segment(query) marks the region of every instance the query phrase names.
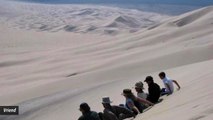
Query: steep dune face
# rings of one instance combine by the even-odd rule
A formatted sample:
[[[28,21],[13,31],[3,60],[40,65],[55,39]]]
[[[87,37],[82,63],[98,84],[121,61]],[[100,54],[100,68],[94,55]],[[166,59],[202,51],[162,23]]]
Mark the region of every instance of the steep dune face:
[[[78,35],[60,31],[55,33],[15,30],[5,27],[0,27],[1,42],[0,61],[0,90],[1,92],[0,105],[20,105],[20,116],[0,116],[0,119],[7,120],[56,120],[60,119],[67,120],[76,120],[80,114],[78,107],[81,102],[88,102],[93,110],[102,111],[101,100],[101,96],[110,96],[115,104],[123,103],[124,99],[120,94],[123,88],[132,88],[135,82],[143,79],[148,75],[153,75],[156,82],[162,85],[157,76],[158,72],[165,71],[181,84],[182,89],[171,96],[165,97],[164,101],[143,114],[138,116],[136,120],[144,119],[149,120],[155,120],[160,119],[169,120],[177,116],[184,120],[202,118],[210,119],[212,115],[212,94],[211,85],[213,57],[212,53],[213,47],[213,32],[212,21],[213,11],[212,7],[208,7],[176,17],[171,18],[157,26],[153,27],[131,34],[116,37],[96,36],[81,34]],[[56,29],[65,29],[68,31],[73,31],[87,29],[88,31],[92,30],[96,31],[96,27],[87,25],[80,28],[70,24],[66,26],[62,26]],[[113,20],[120,24],[128,26],[130,22],[137,23],[134,17],[119,16]],[[79,15],[91,14],[95,15],[91,10],[85,9],[82,11],[73,11]],[[119,29],[110,28],[108,33],[112,33],[115,31],[120,32]],[[183,113],[189,113],[186,117],[182,116]],[[196,107],[196,111],[192,112],[190,111]],[[33,23],[38,19],[33,18]],[[44,32],[47,27],[43,26]]]

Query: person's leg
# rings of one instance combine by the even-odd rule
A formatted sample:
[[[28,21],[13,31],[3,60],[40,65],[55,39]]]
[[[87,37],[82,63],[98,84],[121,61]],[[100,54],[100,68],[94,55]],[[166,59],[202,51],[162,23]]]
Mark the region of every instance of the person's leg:
[[[161,91],[161,96],[169,94],[166,90],[166,88],[162,88]]]

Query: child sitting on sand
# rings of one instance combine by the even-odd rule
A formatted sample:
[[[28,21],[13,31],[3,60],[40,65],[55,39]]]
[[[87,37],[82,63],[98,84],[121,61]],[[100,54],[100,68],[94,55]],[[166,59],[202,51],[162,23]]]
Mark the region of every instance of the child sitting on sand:
[[[180,86],[176,80],[171,80],[173,79],[168,78],[164,72],[160,72],[162,73],[159,73],[159,76],[162,80],[165,86],[166,87],[161,90],[161,95],[165,95],[165,94],[169,95],[173,93],[174,92],[174,88],[173,84],[174,82],[177,86],[179,91],[180,87]]]

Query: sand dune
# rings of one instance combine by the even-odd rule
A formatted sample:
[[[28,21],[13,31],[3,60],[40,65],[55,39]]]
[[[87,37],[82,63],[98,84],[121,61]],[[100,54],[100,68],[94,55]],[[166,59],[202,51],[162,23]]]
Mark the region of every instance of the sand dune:
[[[107,27],[117,27],[122,28],[129,27],[136,28],[140,28],[140,24],[139,21],[138,21],[135,19],[131,17],[125,16],[119,16],[115,18],[113,22],[106,26]]]
[[[185,25],[193,23],[200,20],[200,17],[202,20],[203,17],[207,15],[212,15],[208,12],[212,11],[213,8],[211,7],[207,7],[209,8],[203,8],[203,10],[194,11],[191,13],[186,14],[183,18],[181,15],[181,19],[178,20],[174,22],[176,25],[181,27]]]
[[[165,71],[170,77],[178,80],[182,87],[180,91],[176,91],[173,95],[164,97],[164,100],[146,112],[138,116],[135,120],[155,120],[160,119],[197,120],[199,119],[212,120],[213,108],[212,102],[213,94],[211,89],[212,77],[213,56],[212,52],[213,48],[213,33],[212,25],[213,6],[207,7],[178,16],[172,17],[165,21],[153,26],[144,28],[137,32],[129,33],[130,28],[134,30],[137,24],[142,25],[140,20],[145,18],[138,18],[137,14],[130,11],[125,14],[120,15],[116,11],[124,12],[121,9],[104,7],[106,9],[84,6],[74,6],[71,8],[65,5],[61,6],[23,3],[10,4],[6,2],[0,5],[1,12],[0,25],[0,53],[1,57],[0,62],[0,105],[19,105],[20,109],[20,115],[16,116],[0,116],[1,120],[75,120],[82,114],[78,110],[80,102],[88,102],[93,110],[99,111],[103,110],[101,103],[102,96],[110,96],[114,104],[122,103],[125,101],[121,93],[123,88],[132,88],[135,82],[142,80],[148,75],[152,75],[157,83],[163,86],[157,75],[161,71]],[[11,7],[5,8],[3,4],[12,5],[17,5],[15,13],[10,12]],[[111,26],[103,26],[109,24],[101,21],[107,17],[111,18]],[[151,19],[152,14],[148,18],[147,27],[152,22],[156,24],[155,17]],[[63,16],[63,20],[76,20],[76,24],[59,20]],[[126,28],[127,32],[122,31],[121,28]],[[164,19],[168,17],[158,15]],[[91,24],[84,24],[91,20]],[[93,34],[84,34],[92,31]],[[108,33],[103,35],[102,32]],[[58,11],[53,13],[57,9]],[[3,10],[8,12],[2,12]]]
[[[135,27],[142,28],[146,27],[151,24],[155,24],[168,17],[167,15],[161,15],[156,13],[152,13],[135,10],[122,9],[122,8],[109,7],[93,5],[53,5],[31,4],[15,2],[1,2],[0,8],[1,12],[0,11],[1,18],[0,22],[4,22],[5,18],[7,20],[7,24],[11,24],[12,27],[26,30],[43,31],[53,32],[64,31],[78,33],[96,33],[103,34],[107,33],[115,28],[119,29],[119,32],[114,32],[114,34],[125,32],[136,32]],[[109,21],[116,23],[117,21],[123,25],[114,26],[116,25],[110,26],[105,24],[110,24]],[[121,16],[116,18],[114,16]],[[135,18],[137,20],[131,20]],[[126,26],[125,23],[129,23]],[[126,18],[124,19],[123,15]],[[114,21],[111,20],[114,19]],[[121,20],[123,21],[118,21]]]

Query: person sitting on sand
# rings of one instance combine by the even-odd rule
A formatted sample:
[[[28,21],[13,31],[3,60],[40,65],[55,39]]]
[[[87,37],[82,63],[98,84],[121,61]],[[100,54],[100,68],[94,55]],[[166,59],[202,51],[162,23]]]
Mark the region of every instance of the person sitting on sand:
[[[99,117],[98,113],[94,111],[91,111],[89,105],[86,103],[81,103],[80,106],[79,110],[82,112],[82,116],[80,116],[78,120],[101,120]]]
[[[159,74],[160,80],[161,78],[165,86],[166,87],[161,90],[161,95],[165,95],[165,94],[169,95],[173,93],[174,91],[174,87],[173,83],[175,83],[178,88],[179,91],[180,87],[180,86],[176,80],[171,80],[173,79],[168,78],[164,72],[160,72]]]
[[[109,97],[103,97],[102,99],[102,103],[104,108],[103,113],[99,113],[100,118],[103,120],[122,120],[128,118],[135,117],[135,114],[131,111],[124,107],[120,106],[114,106],[116,105],[111,106],[112,100],[111,102]]]
[[[137,97],[145,99],[147,99],[148,93],[146,93],[142,90],[144,90],[143,84],[140,80],[139,82],[136,82],[135,87],[135,89],[137,93]],[[148,107],[148,105],[143,103],[141,103],[144,109]]]
[[[160,97],[161,91],[160,86],[158,84],[154,83],[153,77],[151,76],[147,76],[145,80],[143,81],[146,82],[148,85],[148,93],[149,91],[148,95],[147,100],[153,103],[157,103]]]
[[[137,97],[132,93],[131,89],[124,89],[122,95],[126,98],[126,102],[125,106],[129,109],[133,111],[135,114],[142,113],[144,109],[144,108],[141,103],[147,104],[150,105],[154,105],[154,104],[150,102],[145,99]]]
[[[135,84],[135,89],[137,93],[137,97],[139,97],[145,99],[147,98],[148,94],[143,91],[144,90],[143,83],[140,81]]]

